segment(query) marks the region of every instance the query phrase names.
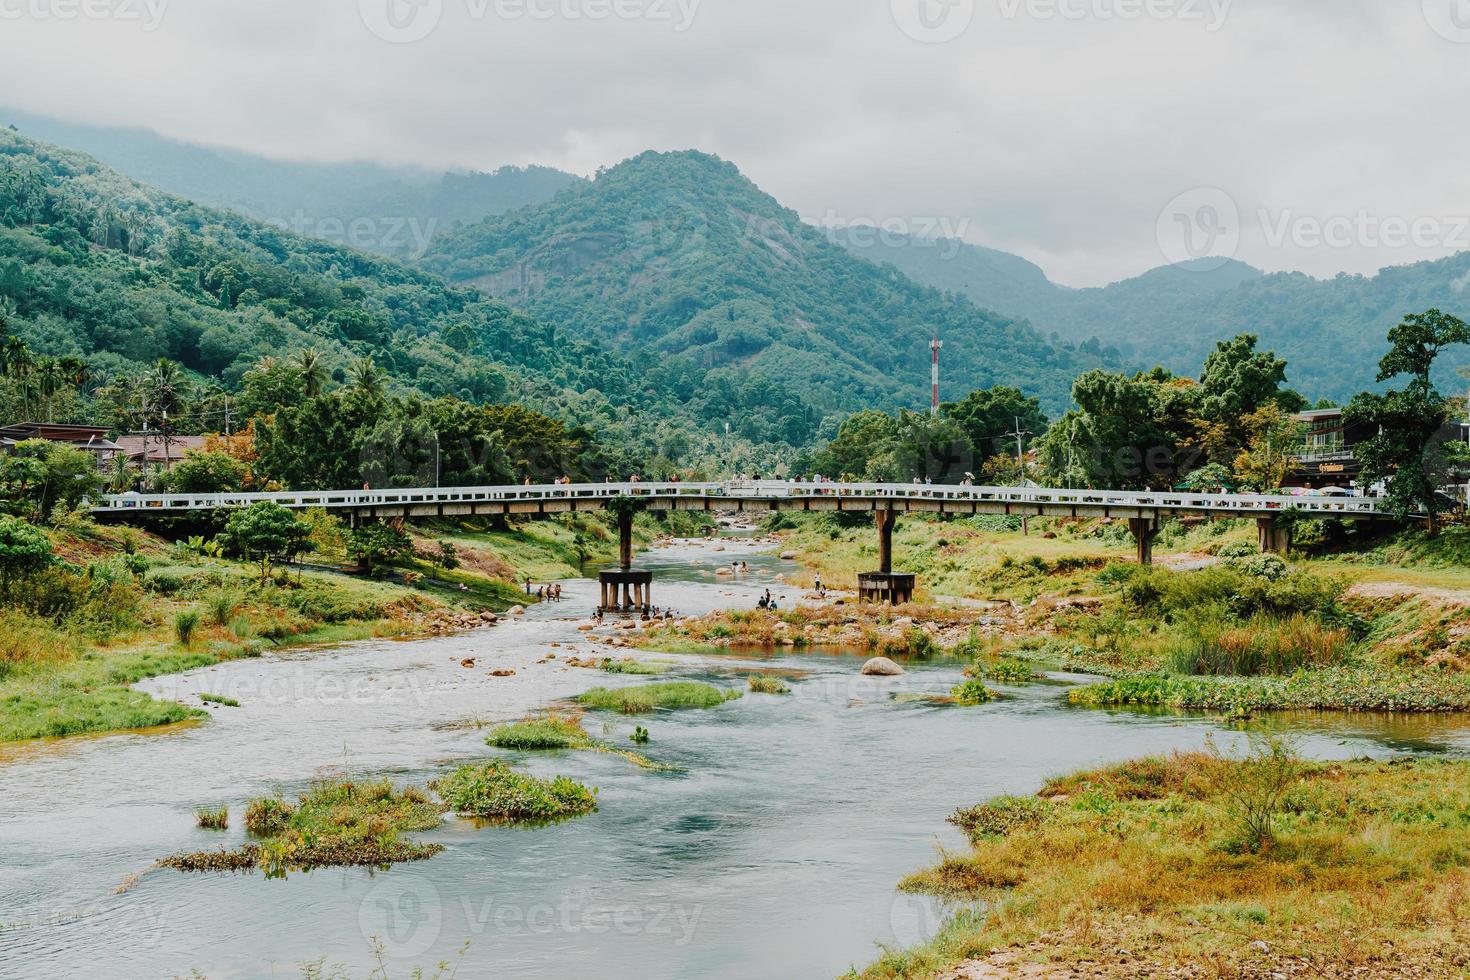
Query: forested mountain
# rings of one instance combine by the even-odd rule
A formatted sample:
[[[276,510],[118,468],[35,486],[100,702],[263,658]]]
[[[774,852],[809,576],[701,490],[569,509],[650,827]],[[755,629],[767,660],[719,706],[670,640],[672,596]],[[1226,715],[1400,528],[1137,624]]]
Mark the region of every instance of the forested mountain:
[[[228,208],[289,230],[400,258],[421,255],[434,235],[523,206],[544,201],[580,180],[575,176],[549,167],[504,167],[490,173],[441,173],[423,169],[387,167],[371,163],[326,164],[279,161],[237,151],[183,143],[146,130],[76,124],[0,107],[0,126],[11,125],[27,136],[88,153],[124,175],[201,204]]]
[[[1177,372],[1195,372],[1218,341],[1246,332],[1259,335],[1262,347],[1274,349],[1291,363],[1290,382],[1311,397],[1343,401],[1374,385],[1378,362],[1386,350],[1386,333],[1408,313],[1436,307],[1463,317],[1470,315],[1470,252],[1441,260],[1387,268],[1374,276],[1343,275],[1324,281],[1299,273],[1265,274],[1241,262],[1202,262],[1164,267],[1102,288],[1070,289],[1051,283],[1037,267],[1013,255],[954,241],[915,240],[886,235],[870,243],[867,236],[841,236],[842,241],[860,240],[866,247],[853,250],[875,261],[885,261],[922,283],[967,294],[980,306],[1027,318],[1040,332],[1077,344],[1096,338],[1102,346],[1116,348],[1127,361],[1144,367],[1159,363]],[[1459,387],[1454,371],[1470,361],[1470,353],[1450,350],[1438,369],[1441,385]]]
[[[1067,404],[1073,378],[1104,359],[1052,344],[1024,325],[855,257],[756,187],[731,164],[700,152],[648,153],[614,167],[544,203],[485,221],[438,240],[424,264],[456,282],[476,285],[579,337],[594,339],[612,349],[644,349],[652,359],[680,356],[704,367],[757,373],[831,411],[928,404],[929,341],[936,332],[944,341],[948,393],[1008,383],[1037,396],[1054,412]]]
[[[203,207],[123,177],[91,158],[0,129],[0,314],[9,330],[40,355],[77,358],[97,385],[164,357],[231,390],[261,359],[314,349],[328,374],[340,381],[353,360],[373,360],[400,389],[432,397],[450,395],[472,402],[516,401],[585,426],[631,456],[710,460],[741,448],[724,435],[727,420],[741,444],[806,441],[821,419],[798,398],[753,377],[709,377],[689,364],[637,364],[598,345],[570,339],[552,327],[472,289],[452,287],[425,271],[277,229],[226,211]]]

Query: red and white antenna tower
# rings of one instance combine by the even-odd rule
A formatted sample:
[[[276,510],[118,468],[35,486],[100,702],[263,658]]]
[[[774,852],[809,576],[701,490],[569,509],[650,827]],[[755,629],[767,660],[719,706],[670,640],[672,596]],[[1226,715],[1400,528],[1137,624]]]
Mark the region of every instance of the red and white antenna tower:
[[[931,341],[932,361],[932,392],[931,415],[937,417],[940,405],[939,396],[939,363],[940,352],[943,348],[943,343],[936,337]]]

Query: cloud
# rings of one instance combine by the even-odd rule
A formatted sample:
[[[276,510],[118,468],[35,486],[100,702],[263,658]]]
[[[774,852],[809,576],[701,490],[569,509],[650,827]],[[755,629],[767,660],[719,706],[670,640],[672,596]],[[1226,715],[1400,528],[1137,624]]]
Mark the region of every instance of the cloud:
[[[93,123],[148,126],[173,137],[294,159],[357,160],[463,169],[538,162],[586,173],[647,149],[699,147],[729,158],[780,200],[811,218],[935,220],[966,229],[969,240],[1023,254],[1069,285],[1108,282],[1160,264],[1170,249],[1158,241],[1161,209],[1196,188],[1219,189],[1236,202],[1241,224],[1236,257],[1269,270],[1362,271],[1455,252],[1454,221],[1470,214],[1470,177],[1460,163],[1470,142],[1458,103],[1470,77],[1470,49],[1435,17],[1436,0],[1384,4],[1361,0],[808,0],[242,0],[166,2],[155,29],[120,15],[150,0],[105,0],[117,17],[58,19],[66,0],[0,0],[0,85],[17,107]],[[1355,221],[1345,244],[1314,244],[1299,230],[1365,214],[1379,222],[1434,222],[1441,232],[1401,245]]]

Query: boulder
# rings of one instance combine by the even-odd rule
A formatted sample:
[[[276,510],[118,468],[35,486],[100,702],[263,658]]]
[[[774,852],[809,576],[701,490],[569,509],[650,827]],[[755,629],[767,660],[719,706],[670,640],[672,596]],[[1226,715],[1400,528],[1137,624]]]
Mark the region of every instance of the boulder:
[[[779,554],[779,559],[789,561],[794,560],[798,557],[798,553],[793,551],[784,551]]]
[[[526,614],[526,610],[524,606],[517,605],[507,611],[506,615],[513,618],[523,616]]]
[[[879,657],[868,661],[863,667],[861,673],[865,676],[891,677],[902,676],[905,672],[903,668],[889,658]]]

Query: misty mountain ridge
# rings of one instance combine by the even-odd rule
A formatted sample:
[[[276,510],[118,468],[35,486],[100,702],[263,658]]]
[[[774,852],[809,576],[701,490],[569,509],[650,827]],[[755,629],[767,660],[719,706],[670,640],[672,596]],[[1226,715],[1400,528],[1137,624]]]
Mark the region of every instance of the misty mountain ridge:
[[[36,139],[86,152],[126,176],[201,204],[226,208],[294,233],[308,235],[366,251],[411,259],[424,254],[434,236],[494,214],[542,201],[582,179],[547,166],[503,167],[491,172],[439,172],[423,168],[387,166],[370,162],[322,163],[278,160],[231,149],[203,146],[175,140],[146,129],[96,126],[66,122],[18,110],[0,108],[0,122]]]
[[[1263,347],[1272,348],[1290,361],[1290,381],[1310,397],[1345,401],[1357,392],[1375,387],[1378,362],[1387,348],[1386,333],[1406,315],[1434,307],[1470,319],[1470,251],[1442,259],[1388,267],[1372,276],[1345,274],[1321,280],[1300,272],[1267,273],[1234,259],[1210,258],[1161,267],[1106,286],[1075,289],[1052,283],[1037,266],[1011,254],[951,239],[939,246],[890,234],[852,250],[868,259],[887,263],[921,283],[967,295],[981,306],[1024,318],[1037,330],[1060,341],[1116,349],[1124,359],[1143,368],[1157,363],[1177,372],[1194,373],[1217,342],[1243,332],[1259,334]],[[1470,352],[1447,350],[1436,375],[1442,387],[1460,388],[1455,370],[1470,363]]]

